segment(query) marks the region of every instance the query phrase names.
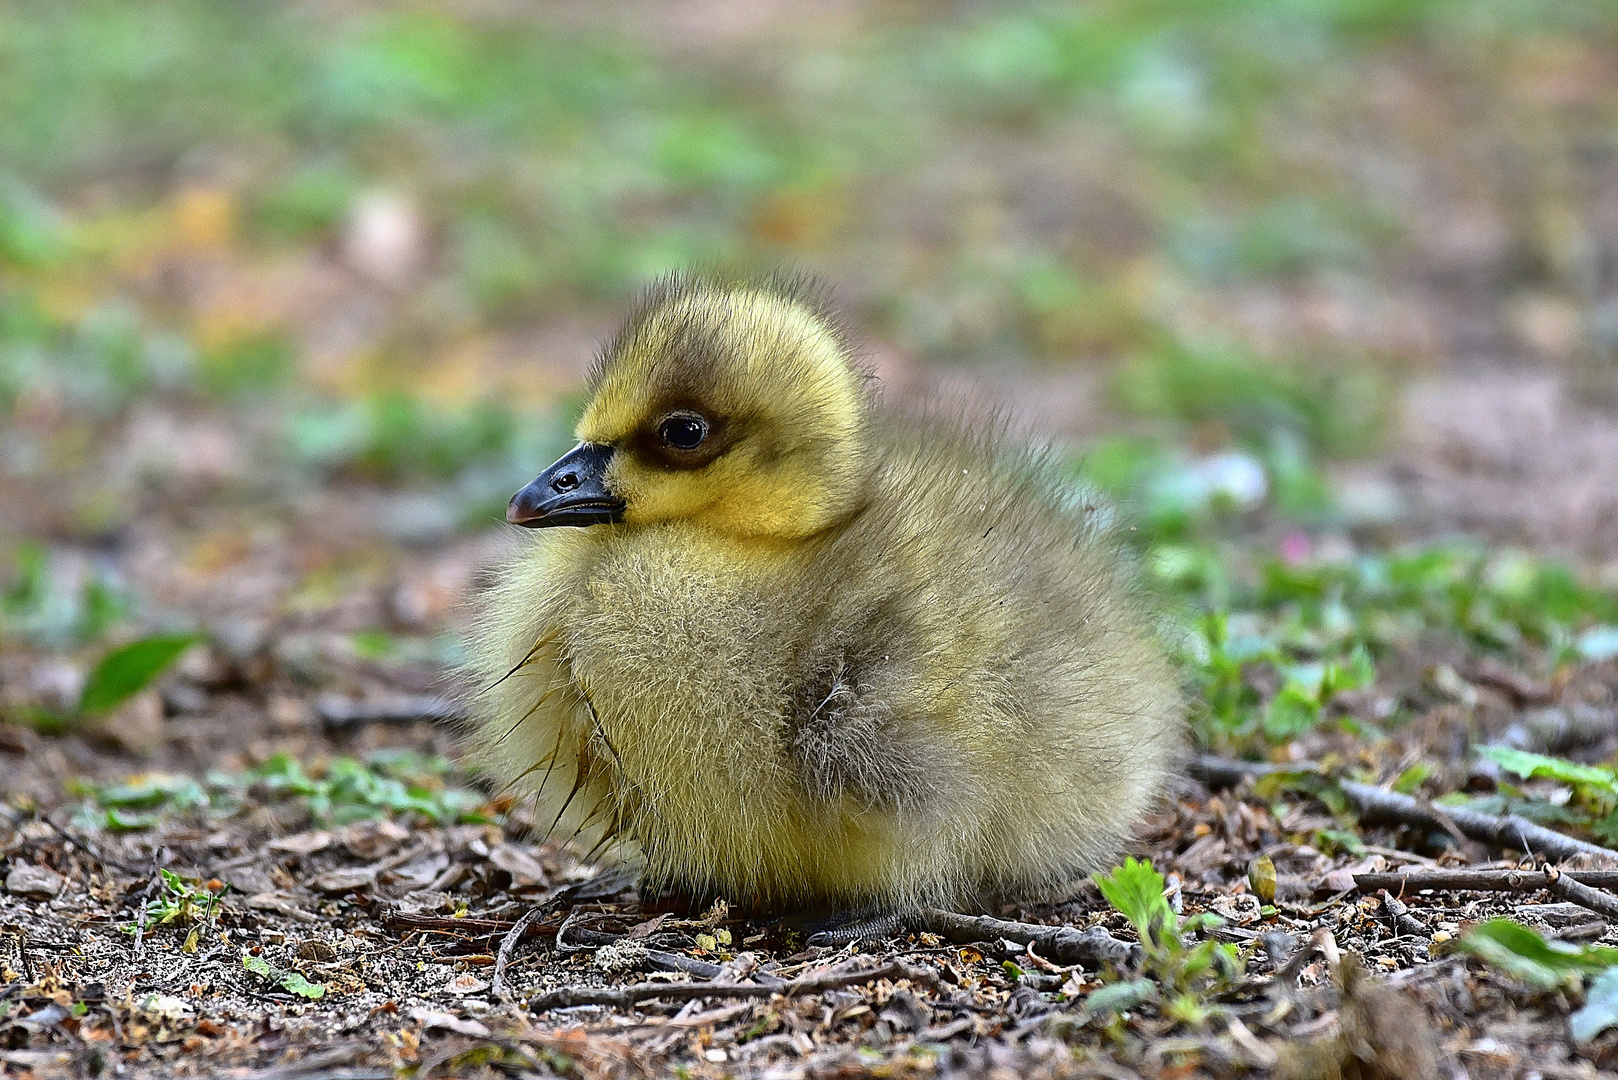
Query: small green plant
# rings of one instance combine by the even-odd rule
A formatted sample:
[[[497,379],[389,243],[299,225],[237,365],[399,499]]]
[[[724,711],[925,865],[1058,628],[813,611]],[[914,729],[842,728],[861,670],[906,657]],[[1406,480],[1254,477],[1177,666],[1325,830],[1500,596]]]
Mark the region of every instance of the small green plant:
[[[79,579],[61,572],[42,545],[31,543],[20,545],[13,558],[13,570],[0,590],[0,638],[13,634],[34,644],[51,648],[94,643],[128,615],[133,603],[123,590],[103,574],[92,572]]]
[[[154,928],[176,924],[187,927],[213,923],[222,895],[209,890],[196,881],[188,881],[166,869],[159,869],[160,883],[158,895],[145,902],[136,921],[125,925],[122,929],[129,934],[148,932]]]
[[[1587,828],[1604,842],[1618,842],[1618,772],[1606,765],[1586,765],[1559,758],[1498,746],[1479,747],[1479,755],[1496,763],[1504,770],[1526,781],[1547,780],[1570,788],[1570,797],[1564,802],[1538,797],[1515,785],[1501,783],[1497,795],[1485,797],[1491,805],[1477,807],[1495,812],[1509,810],[1533,819]],[[1474,800],[1467,805],[1477,805],[1485,800]]]
[[[1193,727],[1203,744],[1225,750],[1246,750],[1287,742],[1319,725],[1336,695],[1376,684],[1378,658],[1427,638],[1448,638],[1471,650],[1540,654],[1546,666],[1604,656],[1606,636],[1618,619],[1618,596],[1558,564],[1515,553],[1489,553],[1459,544],[1318,558],[1300,533],[1301,553],[1258,557],[1204,536],[1148,544],[1144,561],[1155,582],[1185,604],[1185,621],[1177,642],[1193,694]],[[1375,722],[1398,723],[1397,708]]]
[[[341,824],[386,813],[417,813],[435,823],[477,820],[474,811],[484,803],[483,797],[471,790],[445,787],[441,779],[448,762],[407,753],[373,755],[368,764],[346,757],[334,759],[320,779],[310,777],[294,757],[284,754],[276,755],[252,772],[252,780],[277,795],[305,799],[311,816],[321,824]]]
[[[95,805],[81,813],[81,825],[124,831],[152,827],[164,813],[198,813],[225,818],[240,811],[251,794],[265,799],[303,801],[313,822],[323,825],[338,825],[385,814],[417,814],[437,824],[487,821],[480,812],[486,800],[478,792],[444,783],[451,766],[447,759],[400,749],[374,751],[363,761],[345,757],[334,759],[321,774],[313,776],[291,755],[275,755],[256,768],[238,773],[213,772],[201,779],[182,774],[148,774],[121,784],[83,789]]]
[[[1197,915],[1183,921],[1176,915],[1165,896],[1165,879],[1149,862],[1129,858],[1108,875],[1095,874],[1094,880],[1108,902],[1134,925],[1143,948],[1145,978],[1118,982],[1091,993],[1085,1003],[1091,1012],[1116,1012],[1154,1001],[1166,1017],[1191,1025],[1201,1025],[1214,1010],[1207,997],[1240,979],[1244,966],[1236,947],[1211,940],[1191,944],[1191,937],[1201,930],[1221,926],[1224,921],[1211,914]]]
[[[245,969],[268,980],[281,988],[310,1000],[320,1000],[326,992],[326,985],[311,982],[299,972],[281,968],[258,956],[244,951],[241,960]]]

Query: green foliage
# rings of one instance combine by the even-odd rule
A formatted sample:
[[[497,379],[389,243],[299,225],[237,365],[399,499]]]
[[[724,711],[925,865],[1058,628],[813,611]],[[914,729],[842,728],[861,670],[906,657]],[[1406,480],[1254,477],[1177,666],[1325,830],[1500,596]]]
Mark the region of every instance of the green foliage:
[[[1086,1009],[1095,1014],[1120,1013],[1133,1009],[1151,1000],[1157,992],[1157,985],[1150,979],[1123,980],[1100,987],[1086,996],[1084,1003]]]
[[[1094,881],[1108,902],[1135,926],[1144,948],[1150,953],[1163,950],[1171,939],[1174,945],[1179,945],[1178,920],[1164,895],[1165,879],[1149,862],[1130,857],[1109,875],[1093,874]]]
[[[497,402],[487,401],[456,409],[436,408],[404,393],[387,393],[357,403],[309,407],[291,416],[286,439],[295,460],[334,473],[344,473],[389,482],[451,478],[476,465],[502,464],[521,453],[524,482],[551,460],[546,456],[557,442],[553,420],[522,417]]]
[[[117,648],[106,654],[91,672],[82,691],[79,708],[80,714],[95,714],[110,711],[144,689],[188,648],[204,639],[194,634],[149,636]]]
[[[1234,748],[1286,741],[1320,724],[1337,694],[1376,685],[1377,657],[1425,638],[1446,637],[1483,651],[1543,647],[1552,662],[1576,658],[1581,634],[1617,619],[1618,595],[1585,583],[1563,565],[1510,552],[1491,555],[1469,547],[1437,546],[1389,552],[1363,552],[1346,559],[1255,557],[1227,545],[1201,540],[1151,546],[1148,565],[1154,579],[1191,608],[1180,654],[1194,686],[1193,720],[1200,739],[1210,745]]]
[[[108,300],[73,319],[48,312],[31,290],[0,287],[0,407],[9,410],[18,399],[30,397],[58,401],[76,414],[92,419],[116,414],[143,394],[187,385],[195,373],[196,361],[192,347],[183,339],[156,329],[127,302]]]
[[[291,172],[278,178],[259,195],[254,206],[255,219],[270,234],[296,240],[332,228],[346,215],[363,181],[347,163],[332,159],[317,159],[295,167]]]
[[[35,269],[45,266],[61,256],[68,246],[61,220],[52,207],[25,184],[13,177],[0,173],[0,269],[9,264],[19,267]]]
[[[1548,820],[1590,829],[1604,842],[1618,842],[1618,772],[1605,765],[1584,765],[1566,760],[1500,746],[1482,746],[1478,751],[1481,756],[1493,761],[1509,772],[1526,780],[1543,779],[1565,785],[1572,790],[1567,806],[1541,799],[1535,799],[1509,785],[1500,785],[1511,810],[1535,820]],[[1515,799],[1526,799],[1518,805]]]
[[[1164,896],[1165,879],[1149,862],[1128,858],[1110,874],[1092,876],[1106,900],[1135,926],[1142,945],[1148,979],[1116,983],[1090,994],[1085,1005],[1093,1012],[1121,1011],[1154,999],[1166,1016],[1191,1025],[1200,1025],[1214,1009],[1206,998],[1240,978],[1243,966],[1236,948],[1209,939],[1193,945],[1187,935],[1223,923],[1215,915],[1196,916],[1182,924]]]
[[[131,934],[173,924],[184,926],[213,922],[222,896],[203,887],[199,881],[188,881],[166,869],[159,869],[160,883],[157,895],[144,903],[141,916],[134,922],[123,926],[124,931]]]
[[[1369,369],[1356,371],[1342,364],[1283,364],[1229,347],[1193,347],[1175,342],[1136,357],[1119,371],[1113,387],[1124,407],[1148,416],[1169,417],[1191,422],[1219,422],[1250,446],[1265,447],[1283,432],[1302,439],[1307,446],[1328,453],[1362,452],[1374,444],[1384,423],[1389,403],[1389,388]]]
[[[416,813],[437,824],[475,819],[471,812],[483,804],[483,797],[465,789],[444,788],[437,779],[446,763],[413,755],[392,753],[373,756],[369,765],[344,757],[333,759],[323,778],[312,779],[293,756],[275,755],[252,773],[252,781],[276,795],[304,799],[312,817],[320,823],[341,824],[385,813]]]
[[[82,789],[102,811],[100,819],[91,823],[114,832],[126,832],[149,828],[158,823],[159,815],[151,811],[163,810],[182,813],[208,809],[214,805],[214,798],[208,787],[191,777],[181,774],[148,773],[120,784],[101,787],[93,786]]]
[[[206,392],[222,399],[236,399],[264,393],[288,383],[294,370],[294,358],[290,344],[278,334],[256,334],[239,339],[203,356],[200,365],[200,386]]]
[[[757,226],[761,211],[784,193],[852,191],[871,179],[906,175],[941,145],[1000,137],[999,127],[1041,135],[1099,123],[1126,142],[1147,191],[1122,217],[1162,238],[1167,261],[1188,277],[1293,276],[1363,270],[1387,230],[1374,203],[1276,137],[1276,117],[1332,105],[1332,89],[1358,77],[1387,35],[1427,35],[1486,49],[1519,27],[1610,25],[1598,4],[1492,5],[1484,18],[1455,3],[1278,4],[1270,0],[1082,5],[1016,3],[928,18],[879,20],[851,39],[819,45],[781,63],[673,64],[631,36],[540,17],[501,17],[455,8],[239,4],[157,0],[134,11],[112,0],[68,4],[24,3],[0,8],[0,157],[17,176],[0,195],[0,259],[35,269],[61,257],[65,232],[49,204],[30,193],[104,175],[118,161],[161,175],[198,147],[232,147],[260,165],[248,195],[253,220],[271,236],[297,239],[331,229],[368,185],[417,192],[455,235],[448,272],[460,294],[484,311],[525,311],[540,297],[617,294],[681,260],[776,251],[782,237]],[[1100,324],[1109,339],[1148,346],[1163,330],[1081,260],[1040,234],[992,258],[948,251],[941,263],[966,301],[992,296],[998,324],[984,339],[1036,354],[1066,355]],[[1307,423],[1333,445],[1359,439],[1377,394],[1336,387]],[[1260,371],[1283,388],[1246,397],[1236,412],[1315,409],[1292,375]],[[957,335],[923,329],[900,344],[914,351],[921,338],[947,349]]]
[[[1472,928],[1460,940],[1458,947],[1509,975],[1545,992],[1579,987],[1586,975],[1604,972],[1618,965],[1618,949],[1603,946],[1575,945],[1559,941],[1547,941],[1531,929],[1509,919],[1497,918],[1488,920]]]
[[[20,546],[14,554],[12,572],[0,592],[0,640],[11,634],[43,647],[60,647],[94,643],[129,614],[132,604],[125,591],[97,567],[82,575],[72,574],[68,567],[54,563],[43,546],[29,542]]]
[[[235,774],[212,773],[202,780],[181,774],[148,774],[122,784],[87,788],[86,792],[100,813],[85,823],[120,831],[150,827],[165,813],[201,813],[226,817],[240,811],[250,791],[260,798],[300,802],[317,825],[338,825],[386,814],[416,814],[438,825],[488,820],[478,813],[486,799],[473,790],[445,785],[451,765],[446,759],[398,749],[382,749],[369,754],[364,762],[339,756],[313,777],[292,755],[276,754],[256,768]]]
[[[310,1000],[320,1000],[326,992],[325,985],[311,982],[299,972],[280,968],[261,957],[245,951],[241,958],[244,969],[262,977],[281,988]]]

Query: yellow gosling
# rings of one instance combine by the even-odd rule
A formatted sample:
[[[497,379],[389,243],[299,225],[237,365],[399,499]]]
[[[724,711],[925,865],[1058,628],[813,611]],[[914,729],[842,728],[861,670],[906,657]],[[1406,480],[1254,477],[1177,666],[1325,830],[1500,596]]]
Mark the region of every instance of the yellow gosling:
[[[1161,792],[1180,745],[1182,708],[1174,681],[1094,507],[1071,492],[1038,455],[936,415],[909,417],[884,408],[816,290],[800,282],[726,283],[676,277],[651,290],[594,367],[575,448],[512,499],[508,520],[535,529],[488,596],[473,644],[474,672],[492,688],[478,697],[477,756],[495,776],[534,796],[564,834],[638,862],[650,886],[770,908],[903,910],[1049,892],[1112,860]]]

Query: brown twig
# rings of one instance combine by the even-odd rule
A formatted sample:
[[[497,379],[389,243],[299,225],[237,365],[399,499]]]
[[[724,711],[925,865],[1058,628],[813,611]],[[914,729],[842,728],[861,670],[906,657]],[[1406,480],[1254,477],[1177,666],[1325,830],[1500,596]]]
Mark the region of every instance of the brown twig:
[[[465,711],[459,704],[446,698],[430,695],[401,696],[377,701],[354,701],[340,694],[322,694],[315,703],[316,714],[329,731],[351,730],[370,725],[405,725],[421,722],[445,723],[465,719]]]
[[[1360,892],[1371,893],[1386,890],[1396,896],[1427,889],[1440,890],[1494,892],[1532,891],[1549,888],[1541,873],[1533,869],[1503,868],[1463,868],[1427,869],[1393,872],[1371,872],[1354,875],[1354,880]],[[1587,886],[1610,889],[1618,888],[1618,871],[1562,870],[1562,875]]]
[[[1035,945],[1046,958],[1060,964],[1135,963],[1140,959],[1141,947],[1114,937],[1102,928],[1094,927],[1081,931],[1068,926],[1048,926],[1003,920],[985,916],[968,916],[936,909],[922,909],[913,917],[913,926],[957,943],[966,943],[1006,939],[1025,945]]]
[[[1384,890],[1380,896],[1380,904],[1389,917],[1393,924],[1396,935],[1404,935],[1424,938],[1428,936],[1427,929],[1421,922],[1410,915],[1406,906],[1400,899]]]
[[[555,1009],[591,1005],[629,1009],[639,1002],[656,998],[675,1001],[709,998],[767,997],[778,994],[788,997],[825,991],[884,979],[897,980],[904,979],[934,987],[938,985],[938,976],[929,969],[894,961],[875,968],[851,971],[846,969],[817,972],[782,984],[700,982],[694,983],[641,983],[619,988],[587,987],[566,987],[537,996],[529,1001],[530,1010],[537,1013]]]
[[[395,932],[424,932],[439,933],[456,938],[462,948],[482,949],[492,947],[496,938],[510,933],[516,923],[506,920],[469,917],[457,918],[406,913],[394,911],[384,916],[384,926]],[[718,965],[679,954],[648,947],[644,956],[648,965],[662,970],[679,971],[701,978],[714,978],[723,969]],[[607,945],[620,939],[622,935],[569,927],[566,938],[579,947]],[[520,941],[555,935],[561,926],[556,921],[534,922],[522,929]]]
[[[1618,919],[1618,897],[1579,881],[1570,874],[1547,865],[1542,872],[1548,889],[1561,899],[1575,903],[1610,919]]]
[[[144,875],[150,872],[150,868],[137,868],[107,854],[96,846],[59,824],[48,814],[43,814],[40,819],[66,841],[80,849],[92,859],[105,867],[109,867],[134,875]]]
[[[456,918],[391,911],[383,917],[383,925],[391,930],[400,931],[414,930],[440,932],[463,938],[489,938],[509,932],[516,921],[470,917]],[[524,937],[536,938],[555,934],[559,923],[543,923],[538,925],[530,924],[524,931]]]
[[[505,1000],[507,996],[504,981],[504,973],[514,950],[526,930],[545,913],[545,908],[537,906],[525,912],[505,935],[498,950],[490,990],[491,996],[498,1000]]]
[[[1539,825],[1517,815],[1492,815],[1460,807],[1435,808],[1413,797],[1355,781],[1338,780],[1338,786],[1357,813],[1366,819],[1447,831],[1447,822],[1469,839],[1503,848],[1522,850],[1560,862],[1578,855],[1596,856],[1618,865],[1618,851],[1577,839]],[[1315,769],[1310,765],[1284,766],[1200,756],[1188,763],[1189,774],[1211,787],[1234,787],[1247,777]]]

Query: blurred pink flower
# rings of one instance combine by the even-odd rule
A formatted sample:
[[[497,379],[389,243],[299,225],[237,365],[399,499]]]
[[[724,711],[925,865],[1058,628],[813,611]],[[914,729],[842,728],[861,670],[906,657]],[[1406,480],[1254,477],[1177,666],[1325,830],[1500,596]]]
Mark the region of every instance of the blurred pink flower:
[[[1283,561],[1289,565],[1297,565],[1308,559],[1311,549],[1311,544],[1308,535],[1301,530],[1293,530],[1282,537],[1279,544],[1279,553]]]

